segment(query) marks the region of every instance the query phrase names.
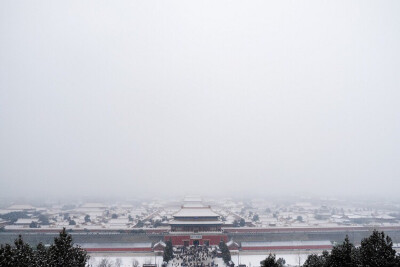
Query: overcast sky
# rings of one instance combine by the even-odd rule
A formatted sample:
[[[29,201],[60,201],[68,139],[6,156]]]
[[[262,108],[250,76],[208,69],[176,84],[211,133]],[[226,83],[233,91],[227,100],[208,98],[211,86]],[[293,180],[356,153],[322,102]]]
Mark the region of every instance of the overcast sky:
[[[83,195],[166,195],[194,193],[205,195],[248,194],[267,195],[271,193],[399,195],[400,181],[400,1],[223,1],[151,1],[0,1],[0,196]]]

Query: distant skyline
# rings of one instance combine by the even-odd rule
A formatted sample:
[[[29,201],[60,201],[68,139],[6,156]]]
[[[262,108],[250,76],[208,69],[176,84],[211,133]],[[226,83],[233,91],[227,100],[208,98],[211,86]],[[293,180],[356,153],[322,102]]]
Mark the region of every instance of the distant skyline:
[[[397,197],[400,186],[400,31],[400,1],[251,1],[122,1],[103,3],[95,1],[1,1],[0,9],[0,197],[95,196],[101,197],[158,195],[165,197],[178,194],[257,196],[270,195],[331,195]]]

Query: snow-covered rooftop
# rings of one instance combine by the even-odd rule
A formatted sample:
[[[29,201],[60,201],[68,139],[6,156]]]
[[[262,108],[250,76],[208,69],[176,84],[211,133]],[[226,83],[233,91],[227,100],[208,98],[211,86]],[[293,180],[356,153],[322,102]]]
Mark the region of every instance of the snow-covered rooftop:
[[[160,241],[154,244],[154,248],[155,247],[159,245],[163,246],[164,248],[166,245],[166,243],[161,240]]]
[[[176,213],[172,215],[176,218],[177,217],[219,217],[219,214],[215,213],[210,207],[200,207],[194,208],[181,207],[183,208]]]
[[[82,205],[81,208],[100,209],[105,209],[108,207],[104,204],[100,203],[86,203]]]
[[[29,218],[27,219],[23,218],[19,218],[14,224],[18,225],[21,224],[30,224],[32,222],[38,222],[38,219],[34,218]]]
[[[181,221],[174,220],[168,223],[171,225],[218,225],[222,224],[222,221],[217,221],[219,220],[213,221],[201,221],[203,220],[197,221],[193,220],[189,221],[183,220],[185,221],[181,220]]]
[[[35,210],[36,208],[30,205],[13,205],[9,207],[6,209],[10,211],[21,210]]]
[[[199,196],[187,196],[184,198],[184,202],[202,202],[202,198]]]
[[[227,246],[236,245],[238,246],[238,243],[237,243],[232,240],[228,241],[226,244]]]
[[[188,208],[198,208],[205,207],[202,203],[198,202],[186,202],[188,203],[184,203],[183,206],[183,207]]]

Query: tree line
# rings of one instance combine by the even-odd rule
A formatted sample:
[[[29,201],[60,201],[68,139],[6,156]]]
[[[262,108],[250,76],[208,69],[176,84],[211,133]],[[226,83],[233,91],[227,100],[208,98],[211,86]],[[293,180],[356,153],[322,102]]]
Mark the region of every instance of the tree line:
[[[54,243],[47,247],[40,243],[36,247],[32,247],[27,243],[25,243],[20,235],[15,241],[13,246],[9,244],[3,245],[0,246],[0,266],[5,267],[16,267],[14,266],[23,267],[85,267],[89,259],[87,252],[78,246],[74,246],[71,235],[67,233],[65,228],[60,232],[59,236],[54,239]]]
[[[368,237],[363,239],[360,246],[357,247],[349,241],[348,235],[344,240],[343,243],[333,246],[331,252],[325,251],[320,255],[314,254],[309,255],[302,267],[400,267],[400,257],[393,248],[393,244],[392,239],[383,232],[381,232],[374,230],[372,234]],[[275,255],[270,254],[265,260],[261,262],[262,267],[283,267],[285,263],[283,259],[276,259]]]
[[[379,232],[374,230],[372,234],[361,241],[361,245],[357,247],[349,241],[348,235],[341,244],[335,244],[330,252],[324,250],[321,255],[313,254],[309,255],[302,267],[400,267],[400,257],[393,248],[393,244],[392,239],[383,232]],[[30,266],[37,267],[85,267],[89,259],[87,252],[78,246],[74,246],[71,235],[67,233],[65,227],[54,240],[54,243],[47,247],[40,243],[35,247],[32,247],[23,241],[21,235],[16,239],[13,246],[8,244],[0,246],[0,266],[9,267],[26,267]],[[261,262],[262,267],[281,267],[285,266],[285,260],[281,258],[276,259],[275,255],[270,254],[265,260]],[[229,250],[225,243],[222,241],[219,246],[221,250],[223,259],[226,264],[230,264],[231,256]],[[173,257],[172,245],[171,241],[167,241],[164,253],[164,261],[170,261]]]

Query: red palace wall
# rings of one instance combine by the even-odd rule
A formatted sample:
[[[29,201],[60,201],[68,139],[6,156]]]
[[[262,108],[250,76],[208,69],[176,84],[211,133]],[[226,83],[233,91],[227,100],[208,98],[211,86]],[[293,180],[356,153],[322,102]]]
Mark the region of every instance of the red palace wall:
[[[184,245],[184,241],[189,241],[189,245],[193,245],[193,241],[198,240],[199,240],[199,245],[204,245],[204,241],[209,241],[209,245],[219,245],[220,241],[222,240],[227,243],[228,239],[227,235],[222,235],[224,234],[218,235],[200,235],[203,237],[200,239],[191,239],[191,235],[173,235],[169,234],[171,235],[166,235],[164,238],[165,242],[171,240],[173,246],[182,246]]]
[[[150,252],[153,250],[150,248],[83,248],[88,252]]]
[[[355,231],[371,231],[371,227],[355,226],[353,227],[303,227],[289,228],[291,227],[283,228],[274,228],[268,227],[264,228],[256,227],[245,227],[241,228],[235,227],[226,227],[222,228],[224,233],[242,233],[246,234],[269,233],[273,233],[277,232],[279,233],[286,232],[284,233],[291,232],[307,232],[305,233],[312,232],[332,232]],[[376,227],[377,230],[382,231],[387,231],[400,230],[400,226],[384,226],[382,227]]]
[[[276,246],[256,247],[245,247],[241,249],[244,251],[260,251],[279,250],[324,250],[331,250],[333,246],[329,245],[319,245],[321,246],[315,245],[308,245],[310,246],[304,245],[306,246]]]

